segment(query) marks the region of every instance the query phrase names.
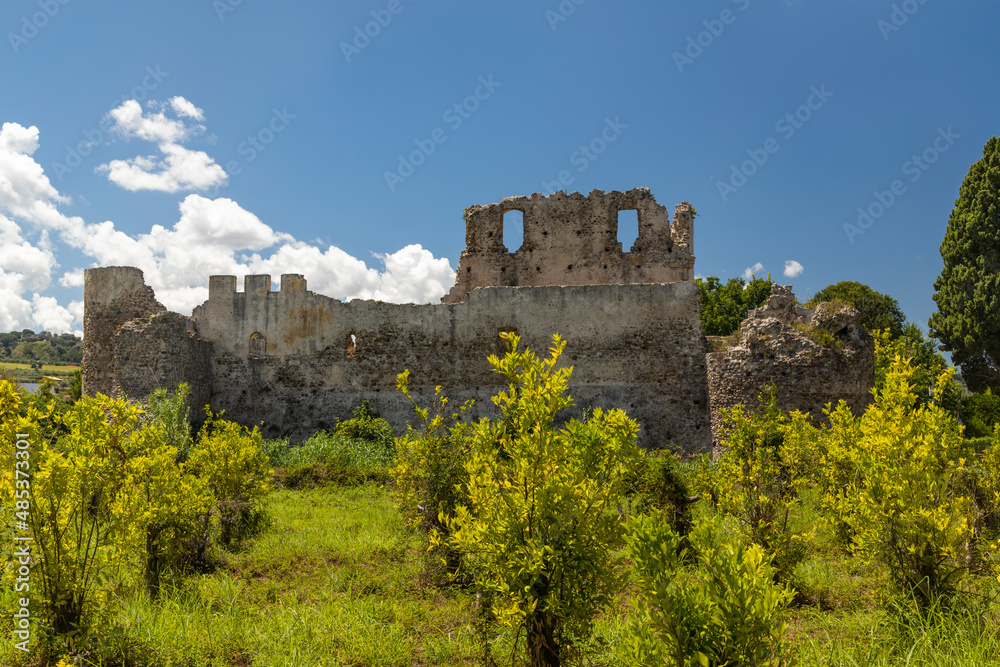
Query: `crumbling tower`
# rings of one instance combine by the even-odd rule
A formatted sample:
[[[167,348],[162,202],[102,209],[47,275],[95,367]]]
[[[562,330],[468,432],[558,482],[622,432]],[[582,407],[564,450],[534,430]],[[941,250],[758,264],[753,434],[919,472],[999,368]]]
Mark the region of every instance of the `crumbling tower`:
[[[537,192],[529,197],[507,197],[499,203],[469,207],[465,212],[467,245],[461,256],[455,287],[441,300],[445,303],[460,303],[471,290],[482,287],[633,284],[682,282],[693,280],[693,211],[687,202],[677,206],[673,223],[666,208],[658,204],[648,188],[637,188],[626,192],[593,190],[589,195],[557,193],[546,197]],[[618,239],[618,212],[635,209],[639,222],[638,238],[630,248],[623,248]],[[503,217],[512,210],[523,213],[523,239],[504,239]]]

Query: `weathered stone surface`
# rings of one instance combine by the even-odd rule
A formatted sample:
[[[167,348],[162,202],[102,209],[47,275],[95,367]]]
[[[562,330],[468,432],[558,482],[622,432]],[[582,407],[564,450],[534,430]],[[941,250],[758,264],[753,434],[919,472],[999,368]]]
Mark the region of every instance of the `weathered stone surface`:
[[[841,302],[825,302],[819,304],[814,310],[811,321],[814,327],[826,329],[835,335],[850,327],[860,325],[860,313],[849,305]]]
[[[755,405],[760,394],[771,381],[775,383],[780,407],[787,411],[798,410],[810,414],[816,423],[826,422],[823,410],[826,404],[846,400],[856,414],[860,414],[871,401],[870,391],[874,383],[874,342],[872,336],[858,324],[859,313],[850,306],[822,304],[814,311],[796,306],[790,286],[774,285],[767,305],[751,311],[740,327],[739,343],[724,348],[725,339],[713,337],[711,341],[714,351],[707,355],[713,445],[718,448],[723,420],[720,410],[731,408],[738,404]],[[825,329],[830,345],[823,345],[810,338],[810,329]]]
[[[413,420],[412,406],[396,389],[396,374],[411,370],[411,391],[420,404],[431,405],[435,385],[443,385],[452,401],[477,400],[474,415],[496,414],[490,398],[502,385],[502,378],[491,370],[486,355],[503,351],[499,332],[516,331],[533,351],[543,356],[556,332],[569,342],[562,361],[575,367],[570,387],[577,415],[586,407],[623,408],[641,424],[640,443],[647,448],[672,444],[688,452],[708,450],[719,430],[719,408],[754,402],[765,385],[774,380],[784,409],[801,409],[820,417],[824,403],[844,398],[857,410],[865,407],[874,378],[872,338],[857,323],[857,313],[836,306],[811,310],[797,306],[790,287],[776,286],[767,306],[751,312],[742,325],[739,343],[723,351],[724,339],[715,340],[710,354],[700,326],[700,289],[693,283],[692,210],[686,203],[677,207],[673,223],[646,188],[624,192],[521,197],[467,210],[467,243],[453,290],[437,305],[402,305],[357,300],[346,303],[308,291],[303,275],[282,275],[280,291],[272,291],[270,275],[246,276],[244,292],[236,292],[236,276],[211,276],[208,300],[187,317],[165,312],[137,269],[126,267],[91,269],[85,273],[84,393],[122,393],[139,399],[155,389],[185,382],[192,386],[191,413],[199,416],[204,403],[244,424],[262,424],[266,436],[289,435],[298,441],[347,417],[365,399],[400,432]],[[640,225],[638,241],[625,253],[617,239],[617,211],[637,209]],[[504,211],[524,211],[524,243],[511,254],[502,242]],[[833,346],[819,345],[807,334],[813,324],[823,329]]]
[[[84,306],[84,351],[82,364],[83,392],[91,396],[101,393],[111,395],[115,387],[115,368],[116,360],[115,335],[119,327],[132,320],[147,319],[152,315],[167,310],[156,300],[152,289],[145,285],[141,270],[130,267],[109,267],[98,269],[87,269],[85,273]]]
[[[625,192],[593,190],[589,195],[557,193],[546,197],[537,192],[529,197],[512,197],[486,206],[473,206],[466,210],[467,248],[461,255],[455,287],[441,301],[448,303],[461,302],[467,293],[479,287],[667,283],[693,280],[693,211],[687,202],[677,206],[672,224],[667,210],[657,202],[646,187]],[[639,224],[638,238],[630,249],[623,249],[617,237],[617,214],[624,210],[637,210]],[[510,211],[521,211],[523,215],[524,241],[503,238],[503,216]]]
[[[147,319],[135,320],[122,325],[115,334],[114,345],[115,354],[113,392],[135,400],[144,400],[155,390],[162,387],[173,388],[186,382],[191,389],[188,406],[190,415],[197,421],[203,416],[203,407],[211,401],[212,379],[211,367],[212,355],[211,345],[193,335],[191,319],[172,312],[160,312]]]
[[[641,443],[650,448],[672,443],[689,450],[706,450],[710,441],[704,341],[700,328],[700,292],[694,283],[478,289],[459,304],[405,305],[357,300],[346,303],[308,291],[303,276],[284,275],[279,292],[270,291],[270,276],[246,276],[244,292],[237,292],[235,276],[212,276],[209,301],[196,308],[190,321],[192,340],[185,329],[189,319],[170,313],[119,328],[113,345],[116,386],[137,397],[158,386],[172,387],[182,380],[194,384],[199,396],[209,395],[213,409],[247,425],[263,423],[266,435],[288,434],[298,441],[348,416],[363,398],[401,432],[413,418],[412,406],[396,389],[396,374],[410,368],[412,392],[422,404],[431,404],[435,385],[444,385],[453,401],[477,400],[475,415],[494,414],[490,398],[502,385],[503,378],[492,371],[485,357],[502,350],[500,331],[517,331],[526,345],[543,355],[557,332],[569,341],[563,362],[574,367],[571,388],[578,414],[584,407],[623,408],[642,425]]]

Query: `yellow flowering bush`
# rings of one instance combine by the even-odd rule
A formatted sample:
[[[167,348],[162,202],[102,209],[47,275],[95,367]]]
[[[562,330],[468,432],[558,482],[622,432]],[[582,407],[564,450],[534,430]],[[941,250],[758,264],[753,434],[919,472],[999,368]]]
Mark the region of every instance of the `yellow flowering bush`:
[[[825,507],[849,532],[854,552],[885,564],[894,582],[904,591],[926,603],[938,596],[952,594],[965,571],[973,544],[972,518],[976,510],[968,491],[969,472],[966,459],[961,456],[961,429],[949,412],[934,404],[919,405],[913,389],[913,370],[909,361],[898,356],[889,368],[873,402],[862,417],[855,419],[844,409],[838,409],[825,436],[826,456],[819,468],[825,472]],[[937,378],[938,387],[951,383],[953,371],[946,371]]]
[[[589,633],[592,618],[620,583],[612,567],[614,550],[622,543],[622,528],[615,507],[623,496],[624,475],[638,457],[636,439],[639,425],[620,410],[603,411],[596,408],[586,421],[571,420],[556,427],[556,415],[573,403],[566,391],[572,368],[557,368],[566,343],[555,335],[548,359],[539,359],[529,351],[519,351],[517,335],[504,334],[511,346],[505,357],[489,356],[489,364],[508,380],[508,388],[493,398],[503,417],[478,421],[470,438],[470,456],[466,465],[468,502],[456,508],[454,519],[449,520],[449,542],[460,550],[479,587],[494,595],[494,609],[500,622],[526,635],[528,659],[533,666],[560,664],[570,642]]]

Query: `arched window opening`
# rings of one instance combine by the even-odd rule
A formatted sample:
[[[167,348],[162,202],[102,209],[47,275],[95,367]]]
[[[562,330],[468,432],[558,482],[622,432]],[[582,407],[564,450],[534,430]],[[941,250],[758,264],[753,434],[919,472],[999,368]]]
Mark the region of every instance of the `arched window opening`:
[[[346,356],[348,358],[354,358],[357,353],[357,336],[354,334],[350,334],[347,339]]]
[[[617,215],[617,239],[621,244],[623,252],[629,252],[638,239],[639,229],[638,210],[620,210]]]
[[[248,356],[253,359],[264,359],[267,355],[267,341],[265,336],[262,333],[256,332],[250,335],[248,346]]]
[[[508,251],[512,253],[515,252],[523,245],[524,237],[523,212],[515,210],[505,212],[503,219],[503,242]]]

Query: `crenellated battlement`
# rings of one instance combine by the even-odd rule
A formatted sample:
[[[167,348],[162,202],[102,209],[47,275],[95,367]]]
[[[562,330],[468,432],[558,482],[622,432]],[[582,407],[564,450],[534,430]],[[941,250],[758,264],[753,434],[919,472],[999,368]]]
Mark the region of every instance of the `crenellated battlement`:
[[[272,276],[265,274],[244,275],[244,292],[237,291],[237,276],[231,275],[217,275],[209,277],[209,301],[232,298],[236,294],[259,296],[272,293]],[[302,274],[281,274],[278,293],[286,293],[293,294],[306,292],[307,281]]]
[[[647,187],[624,192],[594,190],[589,195],[558,193],[547,196],[537,193],[527,197],[508,197],[497,203],[473,206],[465,211],[467,246],[461,257],[455,287],[441,300],[446,303],[461,303],[467,293],[479,287],[620,284],[681,282],[693,279],[693,210],[687,202],[676,207],[673,224],[666,208],[657,202]],[[638,238],[627,251],[618,239],[618,213],[635,209],[639,222]],[[503,218],[511,210],[523,213],[523,238],[505,240]]]
[[[245,276],[242,292],[235,276],[211,276],[208,299],[188,317],[162,311],[138,270],[95,269],[87,272],[87,294],[113,293],[114,299],[88,299],[86,318],[102,327],[87,330],[84,377],[88,392],[116,392],[138,399],[158,387],[171,388],[184,381],[192,387],[191,415],[199,415],[205,402],[243,424],[261,425],[269,437],[288,435],[298,441],[348,416],[361,400],[366,400],[401,433],[414,417],[412,405],[396,388],[396,375],[407,368],[412,372],[411,390],[420,404],[432,403],[436,384],[446,386],[453,401],[475,400],[474,415],[492,414],[492,397],[505,381],[491,369],[486,356],[502,349],[501,332],[516,331],[530,348],[543,351],[557,332],[571,342],[572,390],[581,407],[625,407],[641,424],[640,443],[655,448],[671,442],[691,451],[709,447],[708,393],[704,375],[704,343],[699,320],[700,290],[692,283],[514,288],[500,287],[478,290],[457,304],[396,304],[367,300],[343,301],[307,290],[306,278],[297,274],[282,275],[280,289],[272,291],[271,275]],[[602,304],[614,304],[615,315],[596,325],[589,312]],[[116,305],[142,297],[126,314]]]

